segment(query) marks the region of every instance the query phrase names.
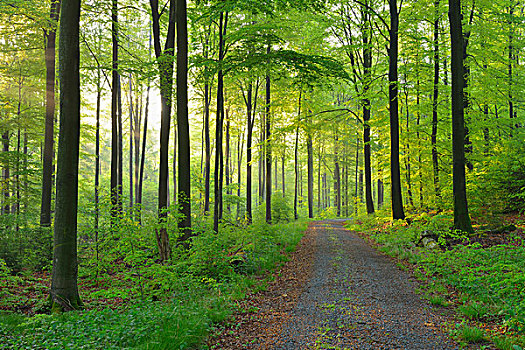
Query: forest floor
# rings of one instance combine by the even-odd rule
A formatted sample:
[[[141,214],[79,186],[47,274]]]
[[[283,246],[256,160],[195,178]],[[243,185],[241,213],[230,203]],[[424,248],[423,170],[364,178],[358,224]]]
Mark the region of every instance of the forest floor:
[[[416,294],[417,282],[410,271],[400,269],[394,260],[378,252],[361,237],[343,227],[344,220],[326,220],[312,223],[289,261],[278,271],[266,290],[253,295],[239,304],[238,312],[209,339],[208,347],[214,349],[455,349],[460,347],[447,334],[447,326],[455,322],[452,313],[448,308],[433,306]]]

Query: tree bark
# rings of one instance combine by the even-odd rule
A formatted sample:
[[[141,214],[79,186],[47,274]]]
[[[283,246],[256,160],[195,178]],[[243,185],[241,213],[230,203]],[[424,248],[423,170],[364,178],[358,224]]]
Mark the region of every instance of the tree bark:
[[[118,0],[112,0],[112,5],[111,14],[112,24],[111,28],[112,34],[112,82],[111,115],[111,127],[112,131],[111,146],[111,176],[110,181],[111,207],[112,225],[114,225],[118,215],[119,192],[118,191],[118,173],[119,149],[118,110],[118,94],[119,84],[118,61]]]
[[[272,221],[271,205],[272,185],[272,175],[271,171],[272,167],[272,163],[271,136],[271,117],[270,113],[271,93],[271,84],[269,72],[267,72],[266,77],[266,105],[265,110],[266,118],[265,133],[265,137],[266,153],[265,151],[266,161],[266,221],[269,225]],[[268,45],[267,50],[268,56],[270,52],[270,45]]]
[[[173,75],[173,62],[175,42],[175,8],[176,4],[175,0],[169,0],[169,9],[168,30],[164,50],[161,49],[160,40],[160,20],[158,0],[150,0],[150,4],[152,12],[152,17],[153,33],[155,54],[158,60],[160,79],[161,115],[160,148],[160,161],[158,193],[158,212],[160,228],[156,232],[157,244],[161,261],[165,262],[171,258],[171,250],[167,228],[168,177],[169,169],[169,138],[172,101]]]
[[[433,88],[432,111],[432,126],[431,135],[432,157],[433,173],[434,191],[438,200],[437,202],[440,206],[441,198],[441,194],[439,178],[439,161],[437,147],[438,117],[439,80],[440,79],[439,72],[439,62],[440,58],[439,51],[439,6],[440,0],[434,0],[434,21],[433,26],[434,34],[434,53],[433,57],[434,63],[434,77]]]
[[[374,205],[372,195],[371,156],[370,134],[371,128],[370,124],[371,112],[370,100],[368,95],[372,78],[371,77],[372,57],[370,37],[371,39],[371,26],[368,11],[364,9],[362,10],[363,24],[363,95],[364,97],[362,101],[363,107],[363,118],[364,130],[363,134],[364,154],[365,186],[365,198],[367,213],[370,214],[374,213]]]
[[[78,195],[78,173],[80,130],[80,87],[79,60],[80,56],[79,43],[80,1],[72,0],[63,0],[60,17],[59,59],[60,101],[60,123],[57,162],[57,184],[55,220],[54,229],[54,242],[52,280],[50,293],[52,304],[52,311],[56,312],[74,310],[82,307],[77,285],[78,266],[77,261],[77,217]]]
[[[399,122],[398,99],[398,38],[399,16],[397,5],[397,0],[389,0],[390,18],[390,28],[389,33],[390,35],[388,52],[389,56],[389,108],[390,122],[391,150],[390,156],[391,162],[391,189],[392,211],[393,219],[405,219],[402,197],[400,172],[399,151]]]
[[[177,114],[178,148],[178,171],[179,175],[178,186],[178,203],[181,209],[182,220],[179,223],[179,229],[183,232],[178,242],[186,242],[193,234],[191,230],[191,190],[190,137],[188,115],[188,41],[186,0],[177,0],[176,12],[177,34]]]
[[[313,143],[311,133],[312,132],[308,129],[306,132],[307,159],[307,178],[308,212],[308,217],[313,219],[313,202],[314,198],[313,189]]]
[[[461,7],[460,0],[449,0],[449,14],[450,24],[451,46],[452,96],[452,137],[453,159],[453,185],[454,207],[454,227],[462,231],[470,233],[473,231],[468,211],[465,171],[465,149],[464,145],[465,139],[464,110],[464,73],[463,50],[464,46],[463,39]]]
[[[223,133],[224,111],[224,73],[222,68],[225,52],[224,36],[227,30],[228,14],[221,11],[219,23],[219,68],[217,82],[217,106],[216,129],[216,138],[215,142],[216,146],[215,157],[215,167],[214,176],[215,180],[214,189],[214,222],[213,229],[217,234],[219,230],[219,223],[222,218],[223,200],[222,194],[223,188],[223,173],[224,169],[223,158]]]
[[[339,154],[338,146],[339,142],[338,133],[337,127],[336,126],[335,136],[334,159],[334,192],[335,198],[334,202],[336,209],[336,213],[337,217],[341,217],[341,180],[340,173]]]
[[[44,35],[46,47],[45,52],[46,74],[46,107],[45,130],[43,160],[42,193],[41,203],[40,224],[43,228],[51,226],[52,179],[54,148],[54,130],[55,108],[55,72],[56,38],[56,26],[58,22],[60,10],[60,0],[55,0],[51,1],[50,18],[53,27],[44,31]]]
[[[254,100],[256,101],[253,103],[254,107],[252,110],[252,96],[253,86],[251,81],[248,86],[247,96],[246,100],[247,116],[247,137],[246,141],[247,147],[246,190],[246,219],[248,223],[252,223],[252,145],[253,129],[255,118],[255,109],[257,97],[258,89],[258,83],[257,83],[255,95]]]

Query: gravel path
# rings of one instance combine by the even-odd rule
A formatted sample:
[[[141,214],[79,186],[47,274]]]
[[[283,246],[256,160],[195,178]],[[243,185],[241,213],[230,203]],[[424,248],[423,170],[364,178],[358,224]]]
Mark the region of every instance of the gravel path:
[[[408,273],[402,271],[388,258],[377,252],[355,234],[343,229],[341,221],[332,220],[317,223],[311,228],[318,231],[317,240],[318,244],[312,276],[305,290],[300,296],[288,322],[276,343],[269,348],[282,349],[455,349],[458,348],[438,327],[443,321],[429,305],[414,293],[415,284]]]
[[[236,330],[216,344],[215,348],[222,349],[442,349],[458,349],[457,345],[444,333],[441,326],[445,321],[437,308],[433,308],[413,292],[417,284],[410,274],[399,269],[392,260],[376,251],[357,235],[343,228],[343,220],[327,220],[312,223],[292,259],[276,274],[277,278],[268,290],[248,299],[247,304],[258,311],[244,314],[235,320]],[[306,270],[303,262],[308,262]]]

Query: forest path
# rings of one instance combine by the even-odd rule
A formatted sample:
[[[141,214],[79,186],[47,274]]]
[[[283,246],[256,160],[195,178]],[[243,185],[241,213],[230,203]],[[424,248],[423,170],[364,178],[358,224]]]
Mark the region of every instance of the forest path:
[[[230,349],[455,349],[459,347],[442,331],[443,317],[425,301],[420,299],[414,291],[417,284],[409,273],[399,269],[391,259],[379,253],[364,240],[343,227],[344,220],[326,220],[312,223],[291,260],[283,267],[267,290],[246,301],[249,309],[258,311],[237,316],[236,330],[216,344],[217,348]]]

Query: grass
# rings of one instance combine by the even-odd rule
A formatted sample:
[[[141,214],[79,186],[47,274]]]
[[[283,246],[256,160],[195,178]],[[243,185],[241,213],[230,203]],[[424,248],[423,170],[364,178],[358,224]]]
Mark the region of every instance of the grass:
[[[461,325],[459,329],[459,334],[460,338],[469,343],[478,343],[486,341],[485,337],[484,332],[482,329],[475,327],[471,327],[467,325]]]

